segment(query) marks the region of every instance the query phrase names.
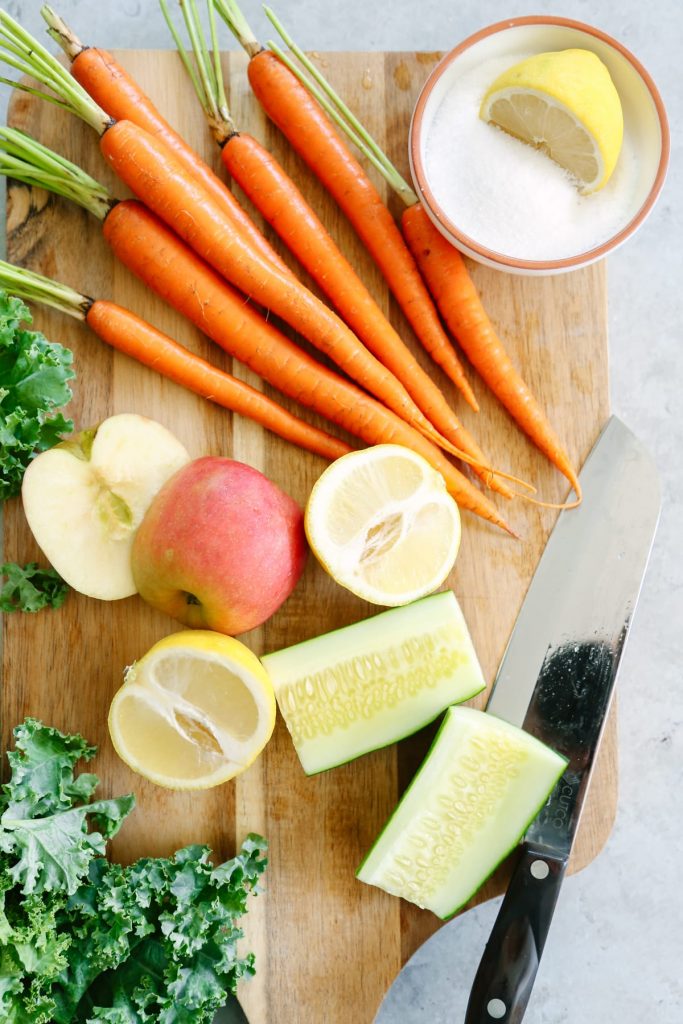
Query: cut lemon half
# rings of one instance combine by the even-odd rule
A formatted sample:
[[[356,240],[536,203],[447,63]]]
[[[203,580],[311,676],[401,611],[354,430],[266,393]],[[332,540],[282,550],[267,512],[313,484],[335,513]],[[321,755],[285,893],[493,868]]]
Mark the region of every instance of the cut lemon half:
[[[388,444],[350,453],[335,461],[322,475],[314,486],[306,508],[305,527],[310,546],[323,567],[340,584],[358,596],[375,604],[395,606],[409,603],[434,591],[444,582],[456,559],[460,541],[461,530],[458,506],[447,491],[443,478],[419,455],[401,446]]]
[[[499,76],[488,89],[480,109],[480,117],[547,154],[574,177],[583,192],[594,192],[604,187],[615,169],[623,139],[623,114],[619,96],[607,68],[593,52],[578,49],[537,54],[518,63]]]
[[[114,697],[109,714],[109,730],[116,752],[131,769],[159,785],[178,790],[204,789],[226,782],[249,767],[265,746],[274,728],[276,706],[272,684],[258,658],[244,645],[233,638],[215,632],[190,630],[174,634],[155,644],[144,657],[127,669],[124,684]]]

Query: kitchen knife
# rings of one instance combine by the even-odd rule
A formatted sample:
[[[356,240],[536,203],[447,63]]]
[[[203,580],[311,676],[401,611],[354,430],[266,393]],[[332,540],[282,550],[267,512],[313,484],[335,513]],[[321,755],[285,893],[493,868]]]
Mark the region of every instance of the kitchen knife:
[[[526,596],[501,663],[486,711],[530,732],[568,758],[567,767],[545,805],[524,836],[520,855],[474,980],[464,1024],[518,1024],[524,1016],[563,879],[659,517],[660,499],[657,471],[646,449],[618,418],[610,418],[579,475],[584,498],[580,508],[562,511],[548,542]]]
[[[226,1005],[219,1010],[214,1019],[213,1024],[249,1024],[248,1019],[237,999],[231,996]]]

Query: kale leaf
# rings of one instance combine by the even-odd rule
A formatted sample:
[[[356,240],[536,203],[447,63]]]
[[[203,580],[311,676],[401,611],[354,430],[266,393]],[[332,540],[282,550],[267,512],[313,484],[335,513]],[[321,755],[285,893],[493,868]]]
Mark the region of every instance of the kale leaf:
[[[15,563],[6,563],[0,567],[0,612],[11,612],[15,611],[36,612],[46,607],[59,608],[64,602],[70,588],[54,569],[40,569],[36,563],[29,563],[23,567]]]
[[[23,329],[22,323],[31,324],[30,311],[21,300],[0,290],[0,502],[19,492],[23,475],[30,461],[39,453],[55,445],[63,434],[73,430],[73,423],[56,410],[67,404],[73,396],[68,382],[75,377],[72,365],[72,353],[61,345],[48,341],[42,333]]]
[[[15,750],[8,755],[12,776],[0,793],[0,1019],[11,1024],[64,1024],[108,1021],[112,1024],[209,1024],[242,977],[254,974],[254,955],[238,956],[237,942],[244,936],[238,921],[247,910],[247,895],[260,892],[258,881],[265,868],[267,843],[258,835],[249,835],[235,858],[215,868],[206,846],[188,846],[169,858],[147,858],[125,867],[109,862],[104,855],[107,838],[115,834],[134,805],[134,797],[92,801],[98,779],[90,773],[74,774],[78,760],[90,760],[96,752],[81,736],[64,734],[29,718],[15,729]]]

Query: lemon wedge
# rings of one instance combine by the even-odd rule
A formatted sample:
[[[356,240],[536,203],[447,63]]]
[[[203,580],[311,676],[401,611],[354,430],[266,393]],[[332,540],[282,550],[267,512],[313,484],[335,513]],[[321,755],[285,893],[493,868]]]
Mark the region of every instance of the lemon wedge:
[[[137,662],[127,669],[123,685],[115,695],[109,712],[109,730],[116,752],[130,768],[158,785],[177,790],[204,789],[226,782],[249,767],[265,746],[274,728],[276,706],[272,684],[258,658],[244,645],[233,638],[215,632],[190,630],[171,635],[157,643]]]
[[[386,444],[347,454],[333,463],[322,475],[314,486],[306,508],[305,527],[310,546],[323,567],[340,584],[358,596],[374,604],[396,606],[409,603],[436,590],[444,581],[453,566],[459,547],[461,530],[458,506],[447,491],[443,478],[421,456],[401,446]]]
[[[582,193],[594,192],[604,187],[615,169],[623,139],[623,114],[619,96],[607,68],[594,53],[580,48],[534,55],[509,68],[496,79],[485,94],[480,110],[480,117],[531,145],[544,151],[575,178]]]

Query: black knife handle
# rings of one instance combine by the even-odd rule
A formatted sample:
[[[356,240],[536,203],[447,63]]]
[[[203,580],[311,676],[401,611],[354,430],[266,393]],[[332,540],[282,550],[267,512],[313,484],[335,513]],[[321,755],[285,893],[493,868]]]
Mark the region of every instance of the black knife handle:
[[[467,1009],[465,1024],[518,1024],[522,1021],[530,996],[566,868],[566,858],[553,857],[530,844],[524,844],[476,974]]]

